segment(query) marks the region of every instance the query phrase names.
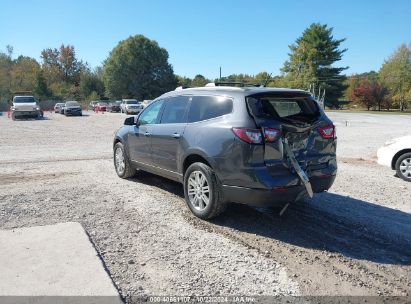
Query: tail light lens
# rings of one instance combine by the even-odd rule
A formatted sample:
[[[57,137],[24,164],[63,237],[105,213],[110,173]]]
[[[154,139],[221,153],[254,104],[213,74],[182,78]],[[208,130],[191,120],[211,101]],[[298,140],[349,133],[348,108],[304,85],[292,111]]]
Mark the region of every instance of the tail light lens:
[[[319,132],[322,137],[322,138],[327,139],[334,138],[335,136],[335,126],[331,124],[332,125],[328,125],[318,128],[318,130]]]
[[[238,128],[232,128],[233,131],[236,136],[245,142],[253,144],[261,144],[262,142],[262,134],[260,130],[258,129]]]
[[[271,128],[265,128],[263,129],[264,137],[265,141],[268,142],[273,142],[277,140],[281,135],[281,131],[277,129]]]

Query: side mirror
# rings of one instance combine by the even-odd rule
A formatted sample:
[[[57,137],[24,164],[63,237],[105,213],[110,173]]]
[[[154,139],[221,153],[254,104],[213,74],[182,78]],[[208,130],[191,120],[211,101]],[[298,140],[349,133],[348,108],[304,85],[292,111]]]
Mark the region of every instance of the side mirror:
[[[132,115],[131,117],[127,117],[124,122],[124,126],[125,125],[131,126],[137,124],[135,123],[135,119]]]

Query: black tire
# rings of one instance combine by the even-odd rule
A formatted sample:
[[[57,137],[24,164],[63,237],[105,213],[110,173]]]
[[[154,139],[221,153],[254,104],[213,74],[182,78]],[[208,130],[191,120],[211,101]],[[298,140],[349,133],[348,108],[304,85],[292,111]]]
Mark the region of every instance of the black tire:
[[[119,142],[115,144],[113,152],[114,165],[117,175],[121,178],[126,179],[131,177],[135,175],[136,174],[136,170],[132,166],[128,156],[122,143],[120,142]],[[116,152],[120,149],[124,160],[124,169],[120,171],[121,167],[118,166],[117,157]]]
[[[189,208],[194,215],[202,219],[210,219],[215,217],[225,211],[227,204],[223,199],[223,197],[220,183],[215,174],[213,170],[207,165],[203,163],[197,162],[192,164],[191,164],[184,174],[184,193],[186,202]],[[195,175],[194,171],[195,172],[201,172],[205,178],[207,182],[209,188],[208,197],[208,202],[205,207],[201,210],[201,206],[195,206],[190,199],[189,193],[189,180],[192,173]]]
[[[398,176],[402,179],[406,181],[411,182],[411,152],[409,152],[401,155],[397,160],[395,166],[396,172]],[[403,168],[401,168],[401,165],[403,165]],[[404,168],[404,163],[406,167]]]

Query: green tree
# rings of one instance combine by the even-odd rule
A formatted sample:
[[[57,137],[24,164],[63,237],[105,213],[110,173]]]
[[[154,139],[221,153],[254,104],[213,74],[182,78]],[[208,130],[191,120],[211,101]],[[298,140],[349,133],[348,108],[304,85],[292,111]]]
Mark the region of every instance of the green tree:
[[[87,102],[100,100],[101,96],[95,91],[92,91],[89,96],[88,95],[86,99],[85,99]]]
[[[19,56],[13,63],[10,73],[11,77],[11,86],[13,91],[31,91],[36,81],[36,76],[40,69],[40,66],[36,60],[32,58],[23,56]]]
[[[210,82],[210,80],[206,79],[203,75],[199,74],[192,79],[191,86],[196,87],[202,87],[206,85],[206,84]]]
[[[51,96],[52,94],[49,89],[47,85],[46,80],[44,76],[44,74],[42,70],[39,70],[36,75],[35,84],[34,82],[33,89],[33,94],[39,98],[47,98]]]
[[[286,79],[287,85],[294,88],[308,89],[312,86],[319,87],[326,90],[325,100],[331,103],[335,104],[343,94],[346,87],[344,83],[346,77],[340,74],[349,67],[333,67],[334,63],[341,60],[343,55],[347,49],[340,49],[341,44],[346,39],[334,39],[332,33],[333,29],[324,24],[313,23],[303,32],[302,36],[297,39],[295,43],[289,46],[290,49],[289,58],[284,64],[282,71]]]
[[[187,87],[191,87],[192,85],[192,80],[190,78],[183,76],[176,75],[177,80],[177,84],[178,86]]]
[[[11,71],[13,63],[11,56],[11,54],[8,50],[8,53],[0,52],[0,102],[2,102],[2,104],[7,104],[8,101],[10,101],[11,95]]]
[[[111,52],[104,64],[104,82],[108,96],[112,98],[136,98],[140,100],[148,99],[152,99],[166,92],[174,89],[177,85],[177,80],[174,75],[172,67],[168,62],[168,53],[165,49],[160,47],[156,41],[150,40],[142,35],[136,35],[120,42]]]
[[[96,74],[89,71],[84,71],[80,76],[80,85],[79,83],[80,94],[83,99],[87,99],[93,92],[99,96],[97,99],[100,99],[103,95],[104,97],[104,87],[103,80],[99,78]]]
[[[61,82],[65,82],[78,85],[80,79],[80,75],[83,70],[87,69],[86,65],[82,61],[77,58],[74,46],[70,45],[64,46],[66,45],[62,44],[59,49],[55,48],[49,48],[45,49],[41,52],[42,64],[42,68],[45,72],[45,76],[49,85],[52,83]]]
[[[407,106],[407,100],[411,100],[411,45],[407,46],[403,44],[385,61],[380,70],[380,76],[382,83],[389,89],[391,100],[398,102],[399,107],[402,112]]]

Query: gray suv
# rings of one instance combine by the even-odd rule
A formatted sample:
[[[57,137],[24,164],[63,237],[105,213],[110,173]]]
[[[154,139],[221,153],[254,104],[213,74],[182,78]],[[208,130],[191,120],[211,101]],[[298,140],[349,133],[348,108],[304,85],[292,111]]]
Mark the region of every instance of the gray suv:
[[[209,219],[221,213],[230,201],[255,206],[268,206],[299,201],[314,193],[328,190],[334,182],[337,171],[336,154],[336,137],[334,125],[308,91],[254,87],[242,87],[208,86],[200,88],[181,89],[164,94],[156,99],[136,117],[130,117],[125,120],[125,125],[116,132],[114,140],[114,166],[119,177],[126,178],[133,176],[138,169],[146,171],[183,183],[185,198],[188,206],[195,215],[204,219]]]

